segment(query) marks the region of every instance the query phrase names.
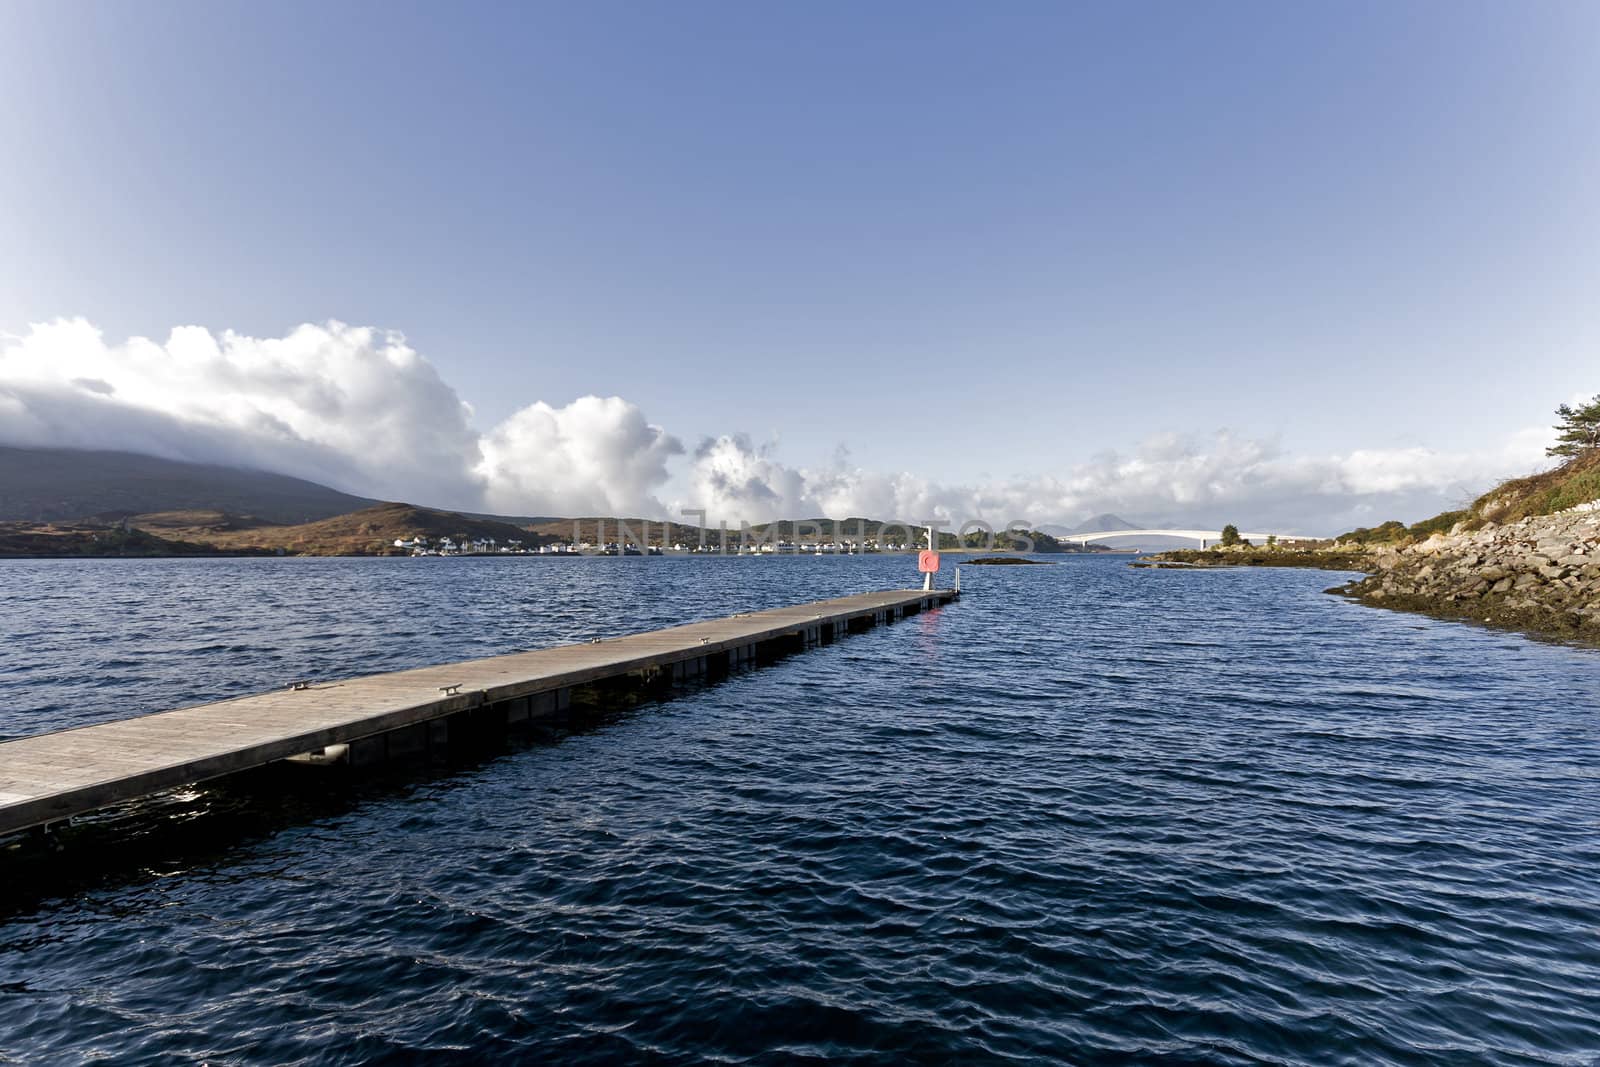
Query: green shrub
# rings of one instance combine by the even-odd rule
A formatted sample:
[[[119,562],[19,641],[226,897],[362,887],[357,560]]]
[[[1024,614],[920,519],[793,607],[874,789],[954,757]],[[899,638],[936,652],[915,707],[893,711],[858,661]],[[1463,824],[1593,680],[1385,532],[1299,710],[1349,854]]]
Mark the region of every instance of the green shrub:
[[[1482,517],[1500,523],[1512,522],[1528,517],[1549,514],[1600,498],[1600,452],[1591,452],[1572,459],[1553,470],[1503,483],[1481,497],[1473,504],[1473,510]]]
[[[1334,540],[1366,544],[1374,544],[1391,542],[1399,540],[1408,534],[1408,528],[1397,520],[1391,520],[1372,528],[1359,528],[1339,536]]]
[[[1432,518],[1421,521],[1408,528],[1407,532],[1412,540],[1423,540],[1435,533],[1448,533],[1456,524],[1470,520],[1472,516],[1471,510],[1458,510],[1443,513]]]

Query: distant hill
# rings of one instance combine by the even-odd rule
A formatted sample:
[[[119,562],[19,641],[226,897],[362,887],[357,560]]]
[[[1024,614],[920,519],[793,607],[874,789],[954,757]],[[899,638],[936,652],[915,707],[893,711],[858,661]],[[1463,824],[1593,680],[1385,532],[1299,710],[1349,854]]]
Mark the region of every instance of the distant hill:
[[[545,543],[560,541],[571,542],[607,543],[619,540],[621,526],[628,527],[628,540],[635,544],[641,539],[653,545],[670,545],[680,543],[693,547],[701,543],[719,545],[719,531],[656,519],[587,516],[583,517],[542,519],[530,523],[527,528]],[[738,546],[739,530],[733,529],[728,537],[731,545]]]
[[[630,540],[643,537],[653,544],[718,545],[722,544],[723,530],[717,526],[705,527],[656,519],[587,516],[581,517],[532,520],[526,524],[533,532],[570,541],[576,532],[577,540],[595,543],[618,540],[619,523],[627,526]],[[915,539],[919,545],[924,539],[923,528],[910,523],[900,523],[854,517],[837,520],[819,517],[811,519],[788,519],[749,525],[751,540],[815,541],[870,539],[878,537],[886,527],[892,528],[891,539]],[[741,526],[733,523],[726,532],[728,543],[737,548],[741,538]],[[953,535],[945,530],[944,538],[953,545]]]
[[[571,521],[558,516],[518,516],[462,511],[457,513],[470,519],[501,522],[527,528],[553,523]]]
[[[252,516],[276,523],[303,523],[352,512],[378,503],[301,479],[257,471],[169,460],[123,452],[19,448],[0,445],[0,521],[54,522],[96,516],[120,516],[172,511],[204,510]]]
[[[123,525],[169,540],[230,551],[262,550],[312,554],[368,554],[393,551],[393,541],[414,536],[519,540],[529,547],[574,539],[596,543],[617,540],[621,521],[629,526],[629,540],[646,539],[650,544],[720,545],[723,531],[676,523],[640,519],[523,517],[463,514],[354,496],[303,479],[253,470],[169,460],[124,452],[0,447],[0,523],[75,523],[85,520],[98,528]],[[918,546],[924,541],[922,528],[913,524],[852,517],[841,519],[786,520],[753,527],[754,538],[795,541],[886,539]],[[1036,551],[1083,551],[1049,537],[1067,532],[1055,526],[1032,534]],[[1135,525],[1109,513],[1083,522],[1071,532],[1099,532]],[[942,548],[956,549],[955,535],[946,530],[941,537]],[[728,530],[729,545],[738,547],[740,529]],[[1011,538],[1000,537],[999,547],[1010,547]],[[964,547],[990,548],[994,545],[970,543]]]
[[[125,528],[119,524],[0,522],[0,558],[210,556],[224,554],[230,551],[203,544],[170,540],[139,529]]]
[[[1118,530],[1141,529],[1141,524],[1130,521],[1110,513],[1103,513],[1090,518],[1065,531],[1069,534],[1087,534],[1100,533]]]
[[[458,514],[401,503],[386,503],[311,523],[284,525],[263,523],[213,511],[181,511],[141,515],[128,519],[130,526],[164,538],[202,544],[229,550],[281,550],[287,553],[313,555],[376,555],[394,553],[393,541],[422,535],[433,541],[445,536],[454,539],[493,539],[501,543],[517,540],[530,547],[554,540],[504,522],[471,518]]]

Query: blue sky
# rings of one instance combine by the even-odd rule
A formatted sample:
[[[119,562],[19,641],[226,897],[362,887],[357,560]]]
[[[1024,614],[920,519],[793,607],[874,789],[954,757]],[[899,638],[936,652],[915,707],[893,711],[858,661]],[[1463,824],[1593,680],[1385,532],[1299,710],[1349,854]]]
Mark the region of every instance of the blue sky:
[[[0,333],[63,317],[84,317],[114,342],[193,324],[267,339],[330,320],[402,332],[490,430],[535,400],[561,409],[583,395],[621,396],[683,443],[655,500],[686,501],[700,441],[741,432],[785,470],[839,462],[973,487],[1053,477],[1178,435],[1206,453],[1218,430],[1292,458],[1417,449],[1489,458],[1442,465],[1455,492],[1500,462],[1565,399],[1598,390],[1600,328],[1600,6],[1588,3],[690,4],[513,5],[11,2],[0,7]]]

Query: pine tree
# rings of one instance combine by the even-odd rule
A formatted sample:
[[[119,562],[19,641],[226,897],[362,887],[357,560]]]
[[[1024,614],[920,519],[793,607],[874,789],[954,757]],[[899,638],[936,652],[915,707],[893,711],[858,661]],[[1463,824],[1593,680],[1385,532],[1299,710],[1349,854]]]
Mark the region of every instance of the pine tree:
[[[1224,546],[1232,546],[1241,544],[1242,540],[1237,526],[1231,524],[1224,526],[1221,532],[1221,539],[1220,543]]]
[[[1557,444],[1547,449],[1547,456],[1575,457],[1586,454],[1600,446],[1600,394],[1591,400],[1575,408],[1567,404],[1560,405],[1556,412],[1561,421],[1555,428],[1558,432]]]

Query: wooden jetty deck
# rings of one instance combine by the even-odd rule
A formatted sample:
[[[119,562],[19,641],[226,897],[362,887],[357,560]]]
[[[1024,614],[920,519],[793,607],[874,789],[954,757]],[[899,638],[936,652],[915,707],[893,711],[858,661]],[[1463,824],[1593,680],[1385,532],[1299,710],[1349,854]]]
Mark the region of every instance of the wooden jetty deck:
[[[599,641],[279,690],[274,692],[0,742],[0,834],[8,834],[288,758],[337,751],[352,763],[374,762],[393,755],[422,751],[464,716],[479,715],[511,726],[565,708],[572,688],[627,676],[682,678],[753,661],[759,649],[782,645],[802,647],[948,602],[958,595],[954,590],[902,590],[864,594],[746,614]]]

